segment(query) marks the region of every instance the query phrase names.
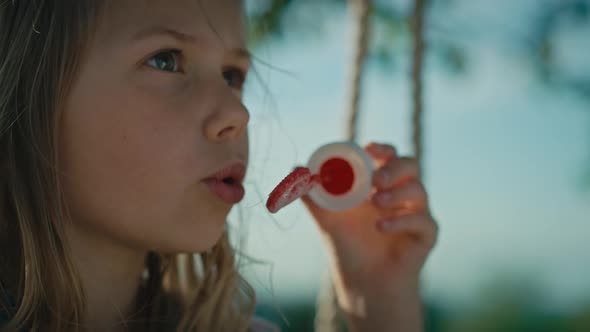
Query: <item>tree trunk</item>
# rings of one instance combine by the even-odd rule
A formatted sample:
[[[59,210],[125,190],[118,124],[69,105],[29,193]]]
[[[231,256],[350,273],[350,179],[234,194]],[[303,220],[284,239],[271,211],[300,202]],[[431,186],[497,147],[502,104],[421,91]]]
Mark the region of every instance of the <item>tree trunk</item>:
[[[356,22],[355,51],[353,61],[351,68],[351,76],[349,92],[349,103],[347,136],[349,140],[357,141],[358,137],[358,120],[360,109],[360,105],[362,82],[369,43],[370,29],[369,14],[370,0],[348,0]]]
[[[425,7],[426,0],[415,0],[415,4],[412,22],[413,40],[413,52],[412,75],[412,99],[413,103],[412,120],[412,138],[414,154],[420,168],[419,173],[421,179],[423,176],[423,60],[425,48],[425,44],[423,36],[423,31]]]
[[[348,140],[357,141],[358,137],[358,122],[359,115],[362,80],[369,44],[369,38],[370,34],[369,29],[370,24],[369,19],[370,0],[349,0],[349,5],[356,23],[355,50],[353,62],[351,69],[351,77],[349,95],[350,98],[347,122],[347,130],[346,135]],[[332,332],[342,330],[341,325],[341,317],[338,313],[338,306],[335,292],[331,280],[329,270],[321,290],[318,295],[316,320],[315,321],[315,332]]]

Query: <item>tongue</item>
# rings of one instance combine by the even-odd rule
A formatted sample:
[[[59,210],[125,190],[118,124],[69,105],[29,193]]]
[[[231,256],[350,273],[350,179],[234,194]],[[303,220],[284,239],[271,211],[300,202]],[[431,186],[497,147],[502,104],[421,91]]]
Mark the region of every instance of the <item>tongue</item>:
[[[269,196],[266,204],[267,208],[271,213],[275,213],[283,207],[289,204],[295,200],[308,193],[319,180],[319,175],[312,175],[309,169],[304,167],[297,167],[279,183],[277,187],[273,190]]]

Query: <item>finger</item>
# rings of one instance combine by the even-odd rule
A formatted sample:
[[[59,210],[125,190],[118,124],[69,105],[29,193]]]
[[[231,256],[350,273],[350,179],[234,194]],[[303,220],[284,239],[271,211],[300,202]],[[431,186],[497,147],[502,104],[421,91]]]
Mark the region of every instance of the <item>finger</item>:
[[[403,185],[405,183],[409,182],[418,178],[419,172],[418,162],[414,158],[406,157],[400,157],[387,163],[382,167],[377,170],[373,176],[372,183],[378,189],[389,189],[394,187]]]
[[[428,206],[428,200],[427,193],[422,183],[418,181],[412,181],[395,188],[376,192],[372,197],[372,200],[374,204],[381,208],[392,209],[399,209],[401,208],[414,211],[415,212],[426,211]]]
[[[387,144],[383,144],[372,142],[366,146],[365,150],[371,157],[375,159],[378,168],[379,167],[391,160],[397,157],[397,152],[395,148],[391,145]]]
[[[393,234],[405,233],[412,234],[424,239],[428,243],[433,244],[438,234],[438,225],[429,214],[413,214],[399,217],[382,219],[377,222],[376,226],[378,231],[382,233]]]

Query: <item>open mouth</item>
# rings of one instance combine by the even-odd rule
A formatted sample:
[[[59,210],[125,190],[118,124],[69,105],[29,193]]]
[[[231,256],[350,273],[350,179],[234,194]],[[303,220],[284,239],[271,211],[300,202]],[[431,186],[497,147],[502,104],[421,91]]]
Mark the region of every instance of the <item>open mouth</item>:
[[[244,188],[239,181],[234,178],[228,177],[220,180],[218,179],[209,179],[204,181],[212,191],[214,193],[225,202],[229,204],[235,204],[242,200],[245,193]]]
[[[242,182],[245,175],[245,165],[240,162],[235,162],[235,163],[219,171],[203,181],[209,188],[212,192],[225,202],[229,204],[235,204],[243,199],[245,192]]]
[[[222,179],[222,182],[229,185],[234,185],[236,184],[236,180],[233,178],[230,177]]]

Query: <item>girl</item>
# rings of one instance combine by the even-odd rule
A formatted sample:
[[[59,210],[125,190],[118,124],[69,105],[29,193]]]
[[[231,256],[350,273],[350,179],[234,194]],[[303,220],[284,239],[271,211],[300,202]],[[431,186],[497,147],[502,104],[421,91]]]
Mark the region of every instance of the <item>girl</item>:
[[[0,2],[0,297],[1,331],[244,331],[253,328],[254,293],[236,271],[234,255],[225,227],[226,215],[243,196],[241,183],[248,160],[248,112],[241,103],[242,87],[249,65],[242,6],[239,0],[60,0],[17,0]],[[317,222],[330,254],[339,304],[351,331],[421,331],[422,318],[418,284],[420,270],[435,241],[437,228],[430,215],[424,188],[418,180],[415,161],[397,156],[392,146],[372,143],[366,148],[379,167],[373,179],[374,191],[370,198],[354,209],[336,213],[317,207],[308,197],[303,200]],[[231,195],[219,195],[220,179],[235,183]]]

